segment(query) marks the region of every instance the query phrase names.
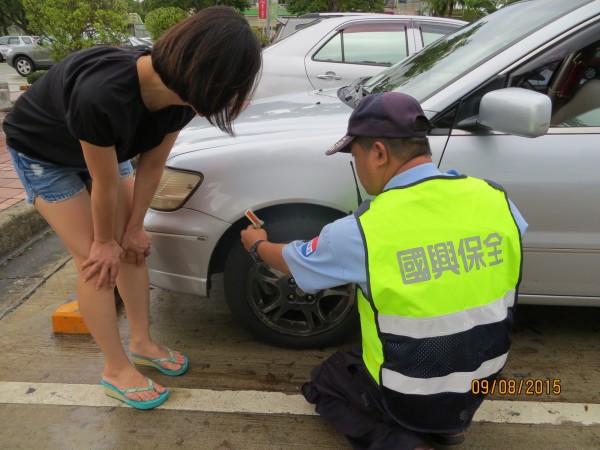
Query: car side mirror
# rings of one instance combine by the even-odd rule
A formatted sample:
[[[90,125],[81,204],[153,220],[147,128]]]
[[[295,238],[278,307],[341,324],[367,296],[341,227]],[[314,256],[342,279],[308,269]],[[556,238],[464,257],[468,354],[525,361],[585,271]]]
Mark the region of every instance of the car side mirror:
[[[496,90],[485,94],[481,100],[477,123],[493,130],[524,137],[538,137],[546,134],[550,125],[552,107],[550,98],[543,94],[529,90],[515,87]]]

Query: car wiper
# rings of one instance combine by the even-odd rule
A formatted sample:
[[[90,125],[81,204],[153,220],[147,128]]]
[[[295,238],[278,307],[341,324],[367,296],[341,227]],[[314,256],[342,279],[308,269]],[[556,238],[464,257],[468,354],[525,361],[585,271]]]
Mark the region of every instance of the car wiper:
[[[365,77],[360,77],[355,80],[348,86],[342,87],[338,90],[337,95],[339,99],[347,105],[354,109],[360,100],[365,96],[365,92],[363,88],[364,83],[372,77],[368,76],[363,76]]]

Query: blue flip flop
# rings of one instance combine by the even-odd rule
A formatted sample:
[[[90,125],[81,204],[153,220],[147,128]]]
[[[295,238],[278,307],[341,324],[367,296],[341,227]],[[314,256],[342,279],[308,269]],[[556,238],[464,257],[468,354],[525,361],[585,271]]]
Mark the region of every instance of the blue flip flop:
[[[129,354],[135,364],[144,365],[156,368],[163,373],[170,376],[178,376],[186,372],[188,368],[188,359],[184,355],[184,362],[178,370],[170,370],[163,367],[158,363],[165,362],[170,362],[175,364],[179,364],[175,361],[175,357],[173,351],[169,347],[165,347],[169,353],[169,358],[164,358],[152,359],[145,357],[129,352]]]
[[[106,395],[125,403],[137,409],[144,410],[155,408],[165,402],[169,395],[169,391],[167,390],[154,399],[150,400],[140,401],[133,400],[125,396],[125,394],[150,391],[155,389],[152,379],[147,378],[149,383],[148,387],[144,388],[120,389],[101,379],[101,384],[104,388]]]

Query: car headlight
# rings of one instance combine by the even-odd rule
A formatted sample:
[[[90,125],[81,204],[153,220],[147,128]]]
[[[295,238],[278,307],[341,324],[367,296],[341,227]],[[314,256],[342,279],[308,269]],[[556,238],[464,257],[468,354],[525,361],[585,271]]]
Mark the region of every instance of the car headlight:
[[[153,209],[161,211],[173,211],[181,207],[202,183],[203,179],[203,175],[195,172],[165,167],[157,189],[150,206]]]

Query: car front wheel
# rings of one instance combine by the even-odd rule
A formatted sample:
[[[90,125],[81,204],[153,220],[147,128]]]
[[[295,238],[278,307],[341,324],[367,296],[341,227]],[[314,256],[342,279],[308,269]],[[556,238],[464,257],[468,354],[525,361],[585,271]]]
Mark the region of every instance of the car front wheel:
[[[14,68],[21,76],[25,77],[34,71],[34,66],[32,60],[24,56],[17,56],[14,61]]]
[[[292,348],[311,348],[332,345],[348,339],[354,335],[358,329],[358,315],[355,303],[355,293],[354,286],[350,284],[323,290],[313,294],[306,293],[299,288],[293,276],[282,273],[262,263],[254,263],[239,241],[232,248],[227,260],[224,273],[225,295],[233,316],[243,326],[257,338],[274,345]],[[271,242],[287,242],[298,239],[307,240],[318,235],[323,226],[336,218],[329,214],[315,214],[308,216],[303,214],[274,217],[262,217],[266,222],[265,227]]]

